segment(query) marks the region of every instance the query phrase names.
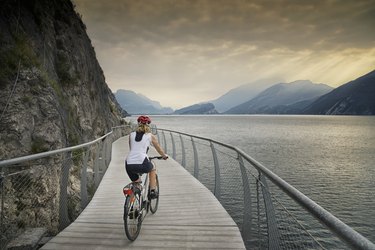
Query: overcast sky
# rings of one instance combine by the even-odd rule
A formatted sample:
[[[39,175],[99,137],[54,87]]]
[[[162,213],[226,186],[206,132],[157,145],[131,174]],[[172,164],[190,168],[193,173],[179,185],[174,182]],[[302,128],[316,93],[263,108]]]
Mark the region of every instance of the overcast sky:
[[[141,93],[165,106],[169,106],[176,109],[192,104],[215,99],[235,87],[262,79],[273,79],[276,83],[307,79],[317,83],[323,83],[336,87],[367,73],[375,69],[375,0],[314,0],[310,1],[298,0],[118,0],[73,0],[77,11],[81,14],[109,86],[113,92],[119,89],[126,89]]]

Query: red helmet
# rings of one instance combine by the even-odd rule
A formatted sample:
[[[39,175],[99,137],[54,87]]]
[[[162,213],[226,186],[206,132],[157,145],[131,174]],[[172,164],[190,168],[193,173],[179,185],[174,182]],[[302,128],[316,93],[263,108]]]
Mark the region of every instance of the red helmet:
[[[143,124],[149,124],[151,123],[151,119],[147,116],[139,116],[137,120],[138,123]]]

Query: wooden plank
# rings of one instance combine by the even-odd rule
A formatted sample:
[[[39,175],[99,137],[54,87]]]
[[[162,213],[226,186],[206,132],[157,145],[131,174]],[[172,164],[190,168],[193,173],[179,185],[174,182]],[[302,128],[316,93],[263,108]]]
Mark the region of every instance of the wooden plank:
[[[154,214],[149,213],[143,223],[139,237],[133,242],[129,241],[125,236],[122,217],[124,200],[122,189],[130,181],[125,171],[124,164],[125,157],[128,151],[128,137],[123,137],[113,143],[112,160],[108,169],[97,191],[88,206],[74,222],[47,243],[41,249],[169,249],[245,249],[239,230],[232,219],[210,191],[206,188],[175,161],[171,159],[164,161],[156,161],[160,183],[160,199],[158,211]],[[156,155],[155,150],[150,153]]]

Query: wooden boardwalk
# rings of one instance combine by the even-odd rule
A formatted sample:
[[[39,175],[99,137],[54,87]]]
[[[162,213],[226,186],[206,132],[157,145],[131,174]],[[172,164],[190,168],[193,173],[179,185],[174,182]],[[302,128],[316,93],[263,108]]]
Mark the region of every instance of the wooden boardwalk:
[[[112,152],[112,161],[99,187],[92,200],[76,221],[49,241],[42,249],[245,249],[239,230],[234,222],[212,193],[175,161],[171,159],[164,161],[156,161],[160,183],[160,199],[158,211],[154,214],[149,213],[144,220],[139,237],[133,242],[128,240],[124,232],[123,219],[123,211],[124,197],[122,193],[123,186],[130,182],[124,168],[124,158],[128,151],[128,137],[124,137],[114,142]]]

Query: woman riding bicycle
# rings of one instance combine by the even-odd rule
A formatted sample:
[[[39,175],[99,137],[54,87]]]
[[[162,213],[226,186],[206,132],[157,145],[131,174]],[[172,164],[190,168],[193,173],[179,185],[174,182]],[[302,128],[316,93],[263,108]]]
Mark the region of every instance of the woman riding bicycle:
[[[125,162],[126,170],[128,175],[132,182],[141,182],[140,178],[139,173],[149,173],[150,183],[151,190],[150,195],[151,198],[155,198],[159,195],[155,189],[156,187],[156,169],[152,162],[148,159],[147,153],[150,145],[152,144],[165,161],[168,157],[164,152],[160,146],[155,136],[151,133],[151,129],[149,125],[151,123],[151,119],[147,116],[139,116],[137,120],[138,124],[138,127],[135,132],[130,133],[129,140],[129,144],[130,150]]]

